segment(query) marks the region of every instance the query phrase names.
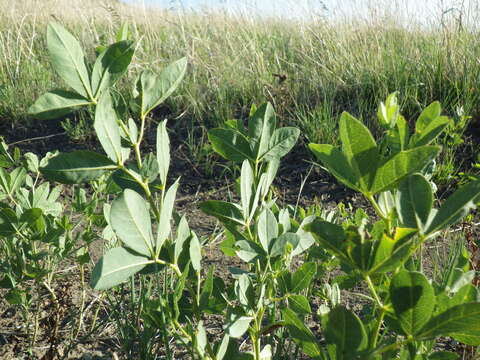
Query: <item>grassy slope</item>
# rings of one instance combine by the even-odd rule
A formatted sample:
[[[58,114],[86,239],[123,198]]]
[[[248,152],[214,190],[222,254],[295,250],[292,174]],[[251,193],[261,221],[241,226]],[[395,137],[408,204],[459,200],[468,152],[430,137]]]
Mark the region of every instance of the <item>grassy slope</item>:
[[[449,114],[453,114],[458,106],[463,106],[465,113],[475,114],[479,112],[478,91],[480,44],[477,35],[451,27],[441,27],[428,31],[416,28],[402,29],[389,20],[364,23],[329,24],[320,20],[303,24],[281,20],[256,21],[217,14],[206,16],[195,14],[179,15],[124,6],[114,1],[107,7],[94,1],[73,3],[61,0],[30,0],[16,1],[0,0],[0,121],[16,123],[28,120],[24,112],[36,98],[48,89],[64,86],[51,70],[45,44],[46,24],[54,17],[66,25],[81,41],[92,58],[94,45],[112,42],[117,28],[126,19],[133,25],[133,37],[139,41],[134,70],[146,67],[161,68],[171,60],[187,55],[191,64],[188,77],[168,104],[176,116],[180,114],[188,129],[210,127],[230,118],[246,114],[252,102],[272,101],[284,122],[299,125],[310,142],[335,142],[336,118],[341,111],[347,110],[371,123],[377,105],[390,91],[399,90],[405,113],[409,117],[417,115],[420,108],[435,100],[440,100]],[[276,73],[287,75],[287,79],[281,84]],[[133,80],[135,72],[128,75]]]

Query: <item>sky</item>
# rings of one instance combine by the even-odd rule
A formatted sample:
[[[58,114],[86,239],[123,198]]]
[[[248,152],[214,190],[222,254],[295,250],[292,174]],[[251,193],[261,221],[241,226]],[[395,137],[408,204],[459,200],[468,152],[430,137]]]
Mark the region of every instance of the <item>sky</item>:
[[[270,16],[292,18],[315,16],[319,15],[329,17],[346,15],[360,17],[370,17],[374,14],[381,14],[386,11],[390,14],[398,14],[399,19],[410,20],[415,20],[420,23],[428,23],[430,19],[438,19],[444,11],[446,17],[458,16],[462,9],[466,13],[478,12],[480,5],[478,0],[194,0],[193,0],[122,0],[126,2],[158,6],[166,8],[201,11],[209,9],[222,9],[233,13],[254,14],[261,17]]]

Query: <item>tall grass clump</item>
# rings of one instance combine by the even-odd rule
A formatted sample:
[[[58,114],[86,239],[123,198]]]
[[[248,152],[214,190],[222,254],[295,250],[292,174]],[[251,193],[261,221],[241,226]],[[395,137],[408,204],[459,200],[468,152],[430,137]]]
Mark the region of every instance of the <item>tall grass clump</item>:
[[[259,103],[268,100],[274,104],[283,122],[300,126],[309,141],[336,141],[336,123],[341,110],[348,110],[374,128],[375,105],[395,89],[400,91],[399,101],[408,119],[416,117],[420,109],[435,100],[441,101],[449,115],[455,115],[460,106],[466,114],[477,115],[479,99],[478,90],[480,47],[476,31],[456,23],[447,23],[441,18],[427,26],[398,24],[392,16],[383,15],[369,20],[354,19],[330,21],[320,17],[307,20],[289,20],[281,18],[248,18],[242,15],[235,16],[222,12],[173,12],[126,5],[116,1],[104,2],[84,2],[72,5],[68,2],[26,0],[14,2],[0,0],[1,17],[0,22],[0,115],[3,126],[26,121],[26,108],[35,98],[53,86],[62,87],[61,81],[50,71],[43,28],[53,16],[78,35],[85,48],[111,43],[121,22],[128,21],[133,37],[140,39],[132,68],[152,67],[156,71],[175,59],[187,55],[189,62],[189,75],[182,85],[178,95],[168,101],[162,114],[184,119],[181,126],[191,133],[220,124],[227,118],[245,118],[252,101]],[[130,83],[133,75],[129,75],[124,83]]]

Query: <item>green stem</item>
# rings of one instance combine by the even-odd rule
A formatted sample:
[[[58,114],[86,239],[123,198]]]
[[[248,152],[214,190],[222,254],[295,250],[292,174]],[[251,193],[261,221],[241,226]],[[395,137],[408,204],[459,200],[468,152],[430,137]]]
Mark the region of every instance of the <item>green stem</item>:
[[[253,334],[251,335],[254,351],[255,360],[260,360],[260,358],[261,348],[260,350],[261,345],[259,336],[256,335],[258,334],[253,335]],[[255,327],[257,327],[256,325]],[[255,331],[256,333],[256,330]]]
[[[137,164],[139,171],[142,167],[142,161],[140,149],[140,145],[138,142],[134,144],[134,150],[137,163]]]
[[[385,215],[374,198],[373,195],[366,195],[366,197],[370,202],[374,208],[378,216],[387,223],[387,226],[390,222],[387,216],[385,216]]]
[[[381,310],[382,308],[383,310],[384,306],[381,300],[378,295],[374,285],[369,275],[366,275],[365,277],[365,281],[366,281],[370,291],[377,305]]]
[[[412,339],[408,338],[405,339],[405,340],[388,345],[378,349],[375,351],[374,351],[372,355],[378,355],[389,351],[398,349],[403,347],[406,345],[407,345],[413,341]]]
[[[377,345],[378,339],[380,334],[381,326],[383,322],[384,317],[386,313],[386,311],[382,308],[379,315],[378,320],[377,326],[376,326],[372,343],[371,348],[374,349]]]
[[[167,325],[165,317],[165,310],[164,312],[162,308],[161,314],[163,326],[162,325],[162,330],[161,330],[164,340],[167,359],[172,360],[173,360],[173,355],[171,351],[169,341],[168,334]],[[162,303],[162,307],[163,309],[163,305]]]
[[[80,275],[80,280],[82,289],[81,294],[81,300],[80,309],[77,328],[75,333],[74,338],[77,338],[81,330],[83,323],[83,319],[85,304],[86,293],[84,277],[84,267],[83,265],[79,265]]]
[[[140,185],[144,191],[154,213],[156,217],[157,221],[159,221],[160,217],[160,213],[149,187],[142,179],[138,179],[138,177],[132,171],[127,168],[123,166],[118,167],[122,170],[133,179],[136,183]]]

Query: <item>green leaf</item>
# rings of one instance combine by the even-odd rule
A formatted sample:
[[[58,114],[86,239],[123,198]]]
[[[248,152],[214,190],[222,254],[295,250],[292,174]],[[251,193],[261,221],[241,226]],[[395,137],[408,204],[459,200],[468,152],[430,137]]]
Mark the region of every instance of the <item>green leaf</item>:
[[[36,222],[43,214],[42,210],[38,208],[30,208],[32,209],[28,209],[21,215],[20,220],[21,222],[25,222],[31,225],[32,224]]]
[[[436,352],[428,356],[428,360],[455,360],[459,358],[459,355],[451,352],[442,351],[440,352]]]
[[[411,139],[410,143],[410,147],[416,147],[430,144],[450,123],[450,119],[445,116],[439,116],[429,122],[425,128],[421,132],[417,132]]]
[[[223,338],[216,351],[216,359],[219,360],[223,360],[227,352],[229,345],[230,341],[230,338],[227,333],[223,337]]]
[[[310,329],[305,326],[303,322],[299,319],[294,311],[288,308],[282,309],[282,318],[285,322],[285,324],[294,342],[298,344],[306,355],[312,358],[316,358],[320,356],[321,353],[320,348],[315,337]]]
[[[0,208],[0,235],[5,236],[9,236],[14,234],[18,231],[16,226],[15,226],[18,220],[16,214],[12,209],[8,208]]]
[[[226,159],[235,162],[242,162],[247,159],[253,161],[253,156],[250,149],[250,146],[246,138],[242,134],[237,131],[231,129],[213,128],[208,133],[208,138],[212,145],[214,151],[216,152]]]
[[[270,344],[266,344],[262,350],[261,349],[259,360],[272,360],[272,347]]]
[[[281,235],[272,242],[270,247],[269,254],[271,257],[282,256],[284,255],[286,250],[287,244],[290,244],[292,250],[295,249],[300,242],[300,236],[294,233],[288,232]]]
[[[64,81],[80,95],[87,99],[93,98],[90,86],[89,76],[87,68],[85,64],[85,59],[84,54],[77,40],[63,26],[53,22],[48,25],[47,34],[47,45],[53,67]]]
[[[393,277],[390,287],[390,295],[397,319],[402,329],[406,335],[416,335],[431,318],[435,304],[435,296],[433,287],[429,283],[427,279],[422,273],[416,272],[401,271]]]
[[[310,223],[305,226],[305,231],[311,232],[315,239],[321,243],[321,245],[345,262],[351,263],[351,261],[344,252],[345,243],[346,239],[346,234],[344,230],[341,226],[317,219]]]
[[[409,138],[409,129],[408,124],[404,117],[400,115],[397,119],[397,125],[398,137],[400,148],[399,150],[401,151],[405,150],[408,144]]]
[[[253,303],[254,292],[251,280],[250,281],[249,275],[244,273],[240,275],[235,283],[234,289],[236,298],[241,305],[246,307],[250,307]]]
[[[120,41],[111,45],[99,55],[93,67],[92,73],[91,86],[95,98],[98,98],[104,90],[116,83],[126,71],[131,61],[134,51],[134,43],[131,41]]]
[[[244,225],[242,209],[241,209],[235,204],[230,203],[222,201],[211,200],[200,203],[200,209],[207,214],[215,217],[222,222],[227,224],[234,225]]]
[[[202,290],[200,294],[199,305],[200,311],[204,311],[208,308],[209,300],[212,294],[213,288],[213,278],[214,268],[212,265],[209,269],[207,276],[203,284]]]
[[[14,169],[10,174],[2,168],[0,168],[0,187],[6,194],[14,195],[17,190],[24,184],[27,175],[27,171],[23,168],[18,167]]]
[[[342,150],[354,173],[355,177],[358,181],[361,189],[365,192],[369,190],[374,180],[376,170],[379,159],[379,154],[376,143],[371,133],[363,123],[346,112],[341,115],[339,129],[342,146]]]
[[[100,99],[96,108],[94,126],[97,136],[107,156],[113,161],[117,163],[123,163],[120,133],[116,115],[109,92],[104,92]]]
[[[467,340],[467,345],[472,345],[476,346],[480,345],[480,337],[476,334],[480,334],[480,302],[475,302],[473,303],[465,303],[454,307],[434,317],[426,324],[421,332],[417,334],[416,339],[419,340],[425,340],[434,339],[439,336],[462,337],[462,341]]]
[[[145,191],[143,187],[137,182],[142,180],[141,175],[137,173],[138,170],[135,164],[131,164],[126,167],[129,171],[128,173],[123,170],[117,170],[112,173],[111,178],[116,185],[122,190],[129,189],[133,190],[142,195],[145,196]]]
[[[170,143],[168,134],[166,126],[168,122],[165,120],[160,123],[157,128],[156,149],[157,159],[160,177],[161,182],[164,187],[166,186],[167,177],[170,164]]]
[[[449,226],[455,223],[467,215],[471,209],[475,208],[475,204],[480,194],[480,181],[473,181],[463,186],[453,193],[442,205],[433,219],[430,225],[426,231],[426,233],[431,233]]]
[[[354,313],[339,305],[337,306],[328,313],[325,328],[325,336],[327,343],[336,345],[337,349],[337,353],[348,354],[356,354],[361,351],[365,350],[368,346],[368,340],[366,332],[362,322]]]
[[[278,159],[286,155],[293,147],[296,143],[298,139],[300,134],[300,130],[296,128],[292,127],[286,127],[279,129],[275,130],[269,144],[268,152],[264,154],[263,159],[268,161]]]
[[[388,95],[385,103],[381,102],[377,112],[377,116],[380,123],[384,128],[393,128],[396,124],[399,114],[399,107],[397,97],[397,93],[395,92]]]
[[[233,338],[239,338],[243,336],[243,335],[248,329],[253,318],[248,316],[243,316],[236,314],[232,313],[227,317],[227,322],[224,327],[226,334]]]
[[[304,218],[302,222],[298,228],[296,233],[300,236],[300,241],[297,247],[293,250],[292,255],[292,256],[296,256],[301,254],[310,248],[315,242],[315,240],[313,236],[308,232],[304,230],[305,226],[315,220],[315,216],[312,216],[314,215]]]
[[[145,257],[132,253],[126,249],[120,247],[109,250],[98,262],[95,266],[92,272],[92,278],[90,283],[93,288],[97,290],[103,290],[108,289],[121,283],[128,279],[131,276],[143,269],[147,265],[154,262]]]
[[[110,224],[120,239],[126,246],[142,255],[149,256],[153,255],[153,237],[152,233],[150,215],[146,205],[146,201],[136,192],[127,188],[122,195],[113,201],[110,213]]]
[[[276,125],[276,119],[273,107],[270,103],[265,103],[257,109],[252,116],[250,116],[248,123],[248,132],[249,136],[254,142],[254,147],[252,151],[256,160],[260,159],[269,149],[270,140],[274,132]]]
[[[89,151],[80,150],[68,153],[62,153],[48,160],[48,164],[40,169],[41,173],[49,180],[55,181],[66,184],[77,184],[94,180],[98,178],[108,170],[114,170],[118,166],[105,156]]]
[[[269,251],[272,240],[278,237],[278,224],[275,216],[269,208],[265,208],[259,216],[257,224],[257,232],[260,243],[265,251],[267,252]]]
[[[248,219],[250,214],[250,206],[252,198],[254,177],[252,168],[248,160],[244,160],[241,171],[240,184],[240,192],[244,219]]]
[[[316,263],[312,262],[306,262],[298,268],[292,276],[292,283],[293,287],[291,291],[294,293],[298,293],[303,290],[309,286],[316,275],[317,269]]]
[[[183,58],[171,64],[167,67],[158,75],[157,75],[150,71],[144,71],[141,75],[137,87],[139,94],[139,103],[141,107],[142,116],[146,116],[150,112],[156,107],[163,102],[174,92],[181,82],[187,70],[187,58]]]
[[[374,182],[370,190],[371,194],[375,194],[387,190],[409,175],[413,173],[421,170],[439,153],[441,148],[437,146],[423,146],[398,153],[380,165],[377,171]]]
[[[288,298],[289,307],[296,313],[302,315],[310,314],[311,312],[311,308],[307,298],[303,295],[290,295]]]
[[[130,34],[128,22],[124,22],[120,27],[117,33],[116,40],[119,41],[128,40],[128,39],[130,36]]]
[[[200,358],[204,358],[205,354],[205,349],[208,341],[206,331],[204,326],[203,325],[203,321],[198,322],[197,330],[195,335],[196,343],[196,348],[197,352],[200,356]]]
[[[310,150],[313,152],[317,159],[321,161],[334,176],[342,183],[353,190],[360,191],[360,187],[358,180],[345,155],[339,150],[330,145],[324,144],[315,144],[311,143],[309,146]]]
[[[417,234],[417,229],[403,228],[398,227],[396,230],[395,236],[392,240],[388,235],[383,234],[381,239],[377,246],[376,245],[374,262],[373,266],[369,269],[368,274],[373,275],[393,271],[406,262],[411,255],[412,249],[414,249],[417,243],[415,235]]]
[[[183,250],[184,245],[186,241],[190,238],[191,234],[190,227],[189,229],[188,223],[185,216],[182,216],[178,225],[177,232],[174,249],[174,263],[178,263],[179,258]]]
[[[193,268],[196,272],[200,272],[201,268],[201,260],[202,256],[201,251],[201,246],[200,242],[198,238],[194,232],[191,232],[191,237],[189,249],[189,253],[191,262]]]
[[[424,109],[418,118],[416,122],[416,129],[415,133],[422,134],[432,121],[439,117],[441,114],[441,104],[437,101],[435,101]]]
[[[261,184],[261,196],[266,197],[271,189],[271,186],[273,182],[278,171],[278,169],[280,164],[280,160],[278,159],[273,159],[269,161],[268,160],[266,171],[262,174],[260,179],[259,184]],[[251,217],[253,217],[254,213],[252,210]],[[257,204],[256,200],[253,204]]]
[[[259,256],[261,256],[265,254],[265,253],[262,248],[255,243],[250,241],[244,240],[240,240],[235,243],[235,245],[239,248],[236,252],[237,256],[244,261],[248,263],[248,262],[252,262],[254,260]]]
[[[397,192],[396,202],[396,206],[401,224],[405,227],[412,228],[418,228],[423,233],[429,219],[433,204],[433,194],[431,186],[428,180],[421,174],[413,174],[403,181]]]
[[[179,184],[179,178],[168,190],[165,196],[160,213],[160,218],[157,231],[156,248],[157,255],[158,255],[163,244],[170,234],[171,232],[171,222],[176,194]]]
[[[83,106],[90,105],[90,101],[82,96],[78,95],[77,93],[60,90],[54,90],[44,94],[28,109],[28,113],[38,119],[44,120],[45,119],[57,119]]]

